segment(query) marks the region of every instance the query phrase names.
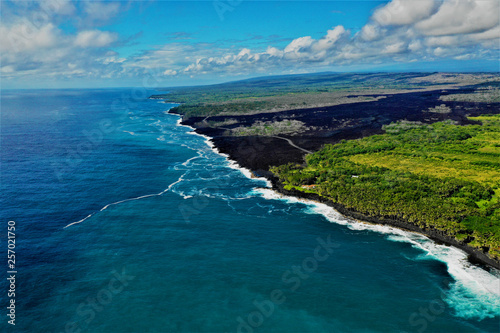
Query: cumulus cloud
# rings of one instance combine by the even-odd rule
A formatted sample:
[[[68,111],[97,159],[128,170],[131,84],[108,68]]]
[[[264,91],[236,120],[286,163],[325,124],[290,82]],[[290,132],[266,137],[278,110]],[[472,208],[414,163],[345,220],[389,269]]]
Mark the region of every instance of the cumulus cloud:
[[[120,2],[106,2],[88,1],[84,1],[84,9],[87,15],[91,18],[95,20],[101,21],[105,21],[110,19],[117,15],[120,11]]]
[[[294,40],[289,44],[285,47],[284,52],[285,56],[290,59],[296,59],[305,58],[309,57],[309,52],[310,54],[311,47],[315,41],[309,36],[301,37]]]
[[[78,33],[75,39],[74,44],[77,46],[85,48],[90,47],[103,47],[107,46],[116,41],[118,37],[116,33],[111,33],[106,31],[92,30],[83,31]]]
[[[4,52],[15,53],[30,51],[49,48],[55,45],[60,38],[60,31],[51,23],[46,24],[37,28],[26,22],[21,22],[8,26],[0,25],[0,51]]]
[[[412,62],[418,59],[432,60],[449,57],[456,59],[471,59],[471,55],[485,59],[498,59],[500,50],[500,0],[393,0],[387,4],[376,9],[369,21],[359,32],[353,35],[342,26],[336,26],[327,31],[326,35],[317,40],[309,36],[297,38],[281,49],[269,45],[265,51],[257,52],[247,49],[236,54],[228,53],[218,57],[214,56],[200,58],[177,73],[201,74],[217,72],[236,73],[251,73],[256,70],[262,71],[279,68],[303,68],[306,63],[310,66],[324,67],[388,62]]]
[[[110,48],[123,41],[118,34],[97,27],[123,10],[120,3],[84,1],[76,9],[72,2],[64,0],[45,0],[34,4],[21,3],[26,13],[22,16],[9,12],[9,19],[0,21],[0,55],[2,59],[1,73],[4,78],[28,75],[67,77],[139,77],[152,71],[165,77],[194,77],[205,74],[230,76],[274,72],[325,70],[335,67],[357,65],[443,59],[498,59],[500,50],[500,0],[393,0],[375,10],[366,24],[358,32],[353,33],[341,25],[334,25],[321,37],[304,36],[289,40],[279,47],[273,44],[285,42],[280,38],[268,39],[253,48],[246,47],[251,40],[262,37],[258,36],[239,42],[241,49],[223,48],[216,44],[200,43],[180,43],[175,40],[192,38],[188,33],[176,32],[168,36],[169,43],[124,58]],[[81,20],[74,25],[76,32],[61,31],[58,27],[62,17],[75,16],[77,10]],[[47,14],[39,21],[25,19],[37,16],[43,5]]]
[[[349,34],[343,26],[336,26],[334,29],[328,30],[326,35],[318,41],[312,47],[313,51],[320,52],[329,50],[333,48],[337,42],[343,38],[348,36]]]
[[[425,18],[427,18],[432,15],[436,8],[437,2],[436,0],[394,0],[386,5],[376,10],[372,16],[372,20],[382,26],[393,25],[409,25],[420,21]]]
[[[381,36],[381,31],[380,27],[374,24],[366,24],[361,30],[360,37],[365,41],[371,41],[379,39]]]
[[[177,71],[169,69],[168,69],[164,71],[163,74],[169,76],[173,76],[177,75]]]
[[[500,1],[482,0],[450,0],[444,2],[436,13],[430,17],[416,24],[416,28],[420,30],[425,35],[432,35],[436,36],[477,33],[484,32],[498,25],[500,13]]]
[[[76,9],[72,1],[70,0],[44,0],[40,1],[40,8],[47,13],[52,13],[50,12],[60,15],[72,15],[75,13]]]
[[[2,60],[2,77],[6,79],[31,76],[39,78],[58,77],[103,77],[122,72],[122,63],[126,60],[108,50],[119,37],[116,33],[94,29],[83,30],[73,33],[63,32],[57,25],[69,15],[74,15],[76,9],[72,3],[64,0],[44,0],[39,2],[29,3],[10,3],[5,6],[9,12],[8,20],[0,20],[0,56]]]

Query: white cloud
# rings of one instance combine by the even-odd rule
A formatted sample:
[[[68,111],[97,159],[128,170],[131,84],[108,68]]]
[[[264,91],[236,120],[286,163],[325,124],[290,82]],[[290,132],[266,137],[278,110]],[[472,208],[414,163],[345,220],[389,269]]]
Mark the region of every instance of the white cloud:
[[[177,75],[177,71],[169,69],[167,70],[166,70],[162,73],[165,75],[169,76],[173,76]]]
[[[458,45],[460,44],[460,40],[459,36],[438,36],[436,37],[430,37],[425,39],[426,45],[433,47],[438,46],[453,46]]]
[[[15,71],[14,67],[12,66],[4,66],[0,68],[0,72],[5,74],[12,73]]]
[[[465,49],[461,48],[448,48],[439,46],[433,50],[433,54],[438,57],[455,57],[455,59],[464,53]]]
[[[325,51],[330,49],[334,47],[337,41],[338,41],[342,38],[347,36],[349,34],[345,29],[344,27],[339,25],[334,28],[335,29],[328,30],[326,36],[325,36],[318,41],[312,45],[312,50],[318,52]]]
[[[83,31],[78,33],[75,39],[74,43],[76,46],[85,48],[90,47],[103,47],[107,46],[116,41],[118,37],[116,33],[111,33],[106,31],[92,30]]]
[[[266,55],[267,54],[273,57],[282,57],[284,52],[275,47],[273,47],[269,46],[266,51]]]
[[[38,29],[28,22],[22,22],[9,26],[0,25],[0,50],[4,52],[14,52],[14,53],[47,48],[54,46],[60,37],[60,31],[51,23],[42,26]]]
[[[500,1],[496,0],[449,0],[443,2],[436,13],[430,17],[416,24],[415,27],[425,35],[432,36],[437,36],[463,34],[480,33],[493,28],[499,24],[500,12]]]
[[[363,40],[367,41],[371,41],[379,39],[381,36],[380,26],[373,24],[366,24],[361,30],[361,31],[360,35]]]
[[[500,43],[499,17],[500,13],[500,1],[496,0],[394,0],[376,10],[367,24],[354,36],[342,26],[337,26],[327,31],[326,35],[318,40],[308,36],[297,38],[281,49],[269,45],[264,53],[246,49],[238,54],[228,53],[221,56],[202,57],[178,72],[192,74],[211,73],[251,73],[256,70],[289,69],[303,69],[305,63],[320,68],[335,65],[368,64],[388,62],[413,62],[419,59],[431,60],[446,57],[457,59],[470,59],[472,54],[489,59],[499,57]]]
[[[251,52],[249,49],[245,48],[243,49],[238,53],[238,57],[242,58],[242,57],[246,56],[250,56]]]
[[[118,58],[114,56],[108,56],[110,57],[105,57],[101,59],[102,63],[106,65],[109,64],[117,63],[117,64],[125,62],[127,60],[124,58]]]
[[[305,36],[307,37],[302,37],[295,39],[289,44],[285,47],[284,51],[285,55],[289,58],[293,58],[297,59],[304,56],[307,56],[309,52],[309,48],[311,47],[314,42],[314,40],[309,36]]]
[[[84,9],[87,14],[91,20],[102,21],[106,21],[112,18],[117,15],[120,11],[120,2],[108,2],[88,1],[84,1]]]
[[[75,6],[71,0],[41,0],[40,3],[40,7],[45,13],[50,14],[69,15],[73,15],[76,10]]]
[[[414,40],[409,43],[408,48],[411,51],[416,52],[421,50],[423,46],[422,47],[422,42],[419,40]]]
[[[412,24],[430,16],[435,9],[437,1],[433,0],[394,0],[375,11],[372,18],[374,22],[375,22],[382,26],[393,25],[407,25]]]
[[[500,24],[495,27],[489,30],[479,33],[468,35],[472,38],[478,40],[495,40],[500,43]]]
[[[108,54],[110,45],[118,39],[117,33],[95,30],[86,30],[71,34],[60,30],[57,26],[61,22],[61,16],[74,15],[75,8],[72,3],[62,0],[46,0],[32,3],[9,3],[8,12],[8,20],[0,20],[0,56],[2,60],[2,78],[7,79],[29,77],[40,79],[58,77],[105,77],[112,73],[118,73],[122,71],[121,65],[126,60],[113,54]]]
[[[407,62],[448,58],[460,60],[473,59],[498,59],[500,50],[500,0],[394,0],[376,10],[363,28],[355,35],[341,25],[334,26],[319,39],[308,36],[295,38],[285,46],[263,45],[263,49],[241,47],[236,52],[234,48],[222,48],[218,45],[205,43],[172,43],[157,46],[126,59],[109,49],[120,41],[118,34],[108,31],[99,30],[95,28],[116,15],[122,10],[120,3],[85,1],[75,8],[74,3],[64,0],[45,0],[34,5],[19,4],[26,12],[18,17],[9,12],[9,20],[0,22],[0,55],[2,59],[2,77],[30,76],[35,77],[139,77],[152,72],[165,77],[193,77],[205,74],[226,76],[276,72],[301,72],[350,65]],[[77,31],[72,33],[60,31],[57,25],[68,18],[60,19],[66,15],[76,16],[75,11],[79,16],[74,26]],[[36,27],[26,19],[43,5],[50,14]]]
[[[403,42],[397,42],[395,43],[386,45],[384,49],[381,52],[384,54],[395,54],[403,52],[407,50],[406,44]]]

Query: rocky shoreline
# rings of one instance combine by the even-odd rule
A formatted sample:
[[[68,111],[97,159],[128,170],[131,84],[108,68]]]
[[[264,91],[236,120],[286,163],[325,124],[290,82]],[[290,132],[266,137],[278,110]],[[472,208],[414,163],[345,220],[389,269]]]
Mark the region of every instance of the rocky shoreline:
[[[319,202],[330,206],[343,215],[350,218],[364,222],[375,224],[385,225],[398,228],[403,230],[420,233],[428,237],[439,244],[456,247],[468,254],[468,259],[471,264],[477,265],[487,269],[492,267],[500,270],[500,262],[491,258],[481,251],[471,247],[466,244],[448,236],[441,231],[436,229],[423,229],[409,222],[383,217],[378,217],[368,216],[356,211],[335,203],[328,199],[313,193],[308,193],[295,190],[289,190],[285,189],[282,183],[275,177],[266,174],[268,180],[272,183],[272,188],[277,192],[287,196],[292,196]]]

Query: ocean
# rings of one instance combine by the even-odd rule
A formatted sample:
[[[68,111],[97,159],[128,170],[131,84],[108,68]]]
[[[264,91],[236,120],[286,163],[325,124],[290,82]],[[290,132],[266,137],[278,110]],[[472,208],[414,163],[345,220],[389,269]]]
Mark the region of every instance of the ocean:
[[[266,180],[255,178],[215,150],[207,138],[193,133],[192,128],[180,125],[180,117],[167,112],[173,105],[146,98],[159,91],[141,89],[63,90],[6,90],[1,92],[1,249],[4,261],[0,286],[1,332],[430,332],[500,332],[500,273],[467,264],[465,253],[454,248],[436,244],[423,236],[388,227],[365,224],[343,217],[325,205],[281,196],[270,189]],[[15,274],[7,265],[8,238],[15,240]],[[15,300],[14,322],[9,304]],[[8,233],[8,226],[15,226],[14,235]],[[12,288],[11,274],[15,277],[13,296]]]

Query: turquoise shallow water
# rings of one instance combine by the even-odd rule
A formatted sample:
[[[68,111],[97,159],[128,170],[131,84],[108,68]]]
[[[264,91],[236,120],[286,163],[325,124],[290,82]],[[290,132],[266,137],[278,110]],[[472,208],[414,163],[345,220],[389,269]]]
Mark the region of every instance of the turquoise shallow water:
[[[17,257],[16,327],[9,326],[3,313],[2,329],[23,332],[499,332],[500,284],[497,272],[489,272],[467,265],[461,252],[448,247],[435,245],[424,237],[384,227],[370,226],[347,220],[326,207],[279,196],[267,189],[266,181],[249,178],[224,157],[213,151],[205,138],[192,134],[190,128],[178,125],[179,117],[165,113],[171,105],[142,98],[154,93],[123,89],[113,90],[2,91],[1,151],[2,227],[6,231],[8,219],[16,221]],[[3,291],[0,296],[3,307],[9,299]],[[5,279],[0,290],[8,290]]]

